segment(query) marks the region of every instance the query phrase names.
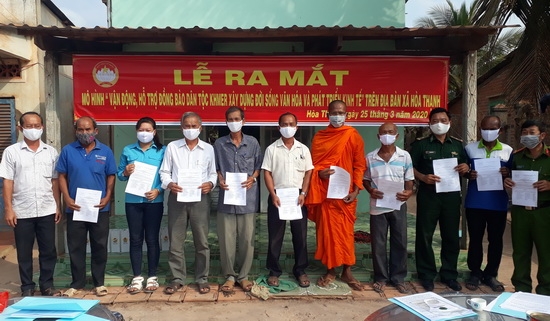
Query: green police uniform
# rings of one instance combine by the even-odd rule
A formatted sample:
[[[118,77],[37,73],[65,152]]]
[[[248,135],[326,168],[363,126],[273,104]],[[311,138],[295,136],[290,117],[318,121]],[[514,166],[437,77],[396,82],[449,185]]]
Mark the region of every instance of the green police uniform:
[[[538,202],[536,208],[513,205],[511,210],[512,222],[511,226],[513,253],[514,271],[512,277],[512,283],[515,287],[515,291],[532,292],[531,268],[532,263],[531,261],[533,246],[534,243],[537,253],[539,266],[538,267],[537,277],[538,283],[536,290],[536,294],[550,295],[550,191],[538,192]],[[538,171],[538,180],[550,180],[550,148],[545,145],[543,152],[540,156],[534,159],[530,156],[528,149],[522,149],[516,152],[513,159],[512,170],[525,170]]]
[[[416,241],[415,249],[417,273],[420,280],[434,280],[437,274],[434,252],[432,247],[433,235],[438,222],[442,239],[440,256],[442,265],[439,273],[441,281],[445,282],[458,279],[457,262],[460,249],[459,240],[459,230],[461,199],[461,192],[436,193],[435,185],[419,182],[417,197]],[[412,145],[410,155],[411,153],[414,169],[423,174],[433,174],[433,160],[448,158],[457,158],[458,164],[467,163],[467,156],[460,140],[447,135],[443,143],[432,135],[415,141]]]

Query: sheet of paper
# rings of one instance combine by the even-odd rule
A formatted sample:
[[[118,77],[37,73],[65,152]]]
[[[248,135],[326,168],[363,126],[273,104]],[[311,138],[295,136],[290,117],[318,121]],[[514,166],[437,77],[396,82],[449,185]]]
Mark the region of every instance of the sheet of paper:
[[[229,189],[224,191],[224,204],[231,205],[246,206],[246,188],[242,186],[242,182],[247,181],[247,173],[236,173],[226,172],[225,181]]]
[[[535,311],[545,313],[550,313],[550,296],[534,294],[530,293],[518,292],[514,293],[500,305],[501,308],[518,311],[524,312],[529,311]]]
[[[76,221],[84,221],[88,222],[97,223],[98,218],[99,208],[95,206],[100,204],[102,192],[99,190],[94,190],[82,188],[77,188],[75,203],[80,206],[80,211],[74,211],[73,220]]]
[[[299,192],[299,188],[281,188],[276,190],[276,193],[280,200],[281,205],[278,209],[279,213],[279,220],[295,220],[302,219],[303,215],[301,208],[298,204]]]
[[[201,172],[197,170],[185,170],[181,169],[178,174],[178,186],[182,187],[183,191],[177,194],[177,202],[197,202],[201,201],[201,191],[200,187],[202,184],[201,180],[202,176]]]
[[[516,170],[512,170],[512,180],[515,184],[512,189],[512,204],[522,206],[531,206],[536,207],[538,199],[538,193],[537,189],[533,187],[533,183],[538,182],[538,171]]]
[[[503,190],[503,183],[502,176],[500,173],[501,163],[499,158],[486,158],[484,159],[474,159],[474,167],[477,172],[477,176],[476,180],[478,189],[478,191],[484,191]]]
[[[433,160],[433,164],[434,174],[435,175],[440,177],[440,182],[436,182],[436,193],[450,192],[459,191],[461,190],[459,174],[453,169],[458,165],[457,158],[447,158],[441,159]]]
[[[350,178],[350,174],[344,169],[340,167],[336,166],[330,166],[330,169],[333,169],[335,171],[331,176],[330,174],[328,189],[327,194],[327,198],[332,199],[342,199],[349,194],[350,182],[351,182]]]
[[[376,206],[379,207],[388,208],[396,210],[399,210],[404,202],[400,201],[396,198],[396,194],[403,191],[404,187],[404,182],[396,182],[388,180],[383,179],[379,179],[376,183],[377,185],[377,189],[384,193],[383,199],[376,199]]]
[[[460,318],[464,318],[477,315],[477,313],[459,305],[432,292],[427,292],[399,297],[395,297],[388,300],[397,304],[403,308],[425,320],[438,321],[450,320]]]
[[[39,310],[56,310],[79,311],[87,311],[94,306],[99,303],[99,300],[86,300],[82,299],[60,298],[28,297],[24,297],[24,298],[13,304],[10,306],[19,310],[23,309],[30,310],[34,309]]]
[[[135,167],[134,171],[130,176],[127,183],[125,191],[127,193],[143,197],[145,197],[145,193],[151,190],[155,179],[158,174],[158,167],[141,162],[137,161],[134,163]]]

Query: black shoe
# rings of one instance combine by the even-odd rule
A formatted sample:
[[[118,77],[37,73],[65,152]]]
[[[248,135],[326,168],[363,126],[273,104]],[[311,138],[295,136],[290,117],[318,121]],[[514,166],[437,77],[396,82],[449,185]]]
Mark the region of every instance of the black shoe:
[[[482,282],[487,285],[495,292],[503,292],[504,290],[504,285],[500,282],[494,277],[485,277]]]
[[[22,292],[21,296],[23,297],[30,296],[34,296],[34,291],[35,293],[34,289],[30,289],[26,290],[22,291]]]
[[[427,291],[433,291],[434,289],[434,282],[431,280],[421,280],[421,284],[423,288]]]
[[[456,280],[452,279],[452,280],[445,281],[442,283],[444,283],[450,288],[455,291],[461,291],[462,289],[462,287]]]
[[[41,295],[44,296],[60,296],[62,295],[61,291],[57,290],[52,287],[53,288],[49,288],[42,290],[41,291]]]

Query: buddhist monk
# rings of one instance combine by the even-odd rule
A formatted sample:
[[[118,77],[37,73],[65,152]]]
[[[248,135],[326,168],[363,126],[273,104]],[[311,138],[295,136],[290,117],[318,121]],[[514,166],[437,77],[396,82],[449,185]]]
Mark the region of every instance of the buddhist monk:
[[[336,278],[335,267],[343,265],[343,269],[340,279],[355,290],[362,291],[363,287],[360,282],[353,277],[350,267],[355,264],[354,235],[354,225],[356,218],[357,195],[363,187],[362,180],[366,167],[366,161],[364,155],[364,144],[361,136],[353,127],[344,125],[346,117],[346,104],[340,100],[333,100],[328,107],[328,116],[330,123],[327,128],[318,132],[313,139],[311,152],[314,166],[309,193],[306,198],[309,219],[316,223],[317,247],[315,258],[321,261],[327,268],[327,273],[317,280],[317,285],[324,287],[333,282]],[[350,174],[349,193],[340,199],[327,198],[329,179],[335,172],[330,166],[337,166],[342,168]]]

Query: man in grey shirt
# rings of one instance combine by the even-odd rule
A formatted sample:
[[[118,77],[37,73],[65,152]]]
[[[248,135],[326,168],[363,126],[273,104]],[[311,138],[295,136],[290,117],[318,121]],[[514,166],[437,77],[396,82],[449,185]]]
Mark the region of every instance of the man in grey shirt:
[[[254,251],[255,219],[259,208],[259,190],[257,179],[260,173],[262,158],[260,146],[257,140],[253,137],[242,133],[242,127],[245,122],[244,111],[239,107],[230,107],[225,113],[227,124],[230,130],[230,134],[216,140],[214,146],[217,171],[220,189],[218,202],[217,229],[220,251],[220,256],[222,273],[226,280],[220,290],[225,293],[232,293],[236,281],[247,292],[251,290],[253,283],[247,279],[252,263]],[[245,173],[247,178],[240,185],[246,189],[246,205],[229,205],[225,200],[227,192],[230,188],[226,181],[228,173]],[[240,267],[240,271],[235,271],[235,263]],[[237,245],[239,254],[236,261]]]

